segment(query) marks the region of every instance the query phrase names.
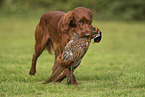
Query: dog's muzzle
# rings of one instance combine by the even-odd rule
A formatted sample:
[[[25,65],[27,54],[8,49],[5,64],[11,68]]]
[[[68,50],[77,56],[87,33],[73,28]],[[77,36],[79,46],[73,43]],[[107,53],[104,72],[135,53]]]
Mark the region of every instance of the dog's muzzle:
[[[94,38],[94,43],[99,43],[101,40],[102,36],[102,32],[100,31],[98,31],[98,33]]]

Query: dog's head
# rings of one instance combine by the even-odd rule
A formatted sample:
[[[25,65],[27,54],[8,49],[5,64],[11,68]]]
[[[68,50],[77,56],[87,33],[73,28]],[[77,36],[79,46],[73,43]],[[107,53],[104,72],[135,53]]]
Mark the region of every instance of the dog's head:
[[[84,37],[84,34],[87,38],[88,37],[91,35],[91,26],[93,14],[92,13],[89,9],[83,7],[79,7],[77,8],[76,8],[72,11],[70,11],[63,16],[59,22],[58,26],[60,27],[61,31],[61,32],[65,33],[71,29],[72,30],[76,32],[82,37]]]

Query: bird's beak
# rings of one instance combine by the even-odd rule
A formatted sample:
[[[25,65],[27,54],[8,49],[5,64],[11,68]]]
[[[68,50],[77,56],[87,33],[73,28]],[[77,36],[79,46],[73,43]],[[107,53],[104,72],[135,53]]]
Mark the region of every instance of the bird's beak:
[[[98,31],[98,33],[94,38],[94,43],[99,43],[101,40],[102,36],[102,32],[100,31]]]

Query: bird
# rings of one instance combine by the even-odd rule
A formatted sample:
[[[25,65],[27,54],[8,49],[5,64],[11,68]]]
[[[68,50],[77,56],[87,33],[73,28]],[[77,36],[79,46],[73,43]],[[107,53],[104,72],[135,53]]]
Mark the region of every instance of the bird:
[[[76,32],[74,32],[74,33],[70,40],[65,47],[61,55],[60,54],[60,59],[58,63],[59,64],[56,68],[52,73],[52,74],[47,80],[42,83],[44,84],[49,83],[55,80],[58,75],[60,75],[61,72],[66,68],[70,69],[69,70],[69,73],[67,77],[67,84],[71,84],[71,80],[73,72],[74,69],[78,67],[80,63],[87,51],[90,45],[92,37],[93,39],[94,37],[94,43],[96,43],[100,42],[102,35],[101,36],[101,31],[98,29],[94,27],[91,28],[92,32],[88,34],[91,36],[86,36],[82,37]]]

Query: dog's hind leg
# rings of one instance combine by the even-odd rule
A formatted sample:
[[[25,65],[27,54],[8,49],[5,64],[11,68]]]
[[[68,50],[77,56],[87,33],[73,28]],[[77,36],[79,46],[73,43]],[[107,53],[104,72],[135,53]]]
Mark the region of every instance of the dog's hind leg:
[[[48,38],[48,37],[45,33],[43,29],[38,25],[35,32],[35,51],[32,58],[32,65],[29,73],[30,75],[34,75],[36,72],[36,63],[37,59],[41,54],[45,48]]]
[[[30,75],[34,75],[36,72],[36,62],[38,57],[40,56],[44,49],[42,45],[42,47],[38,45],[40,44],[36,43],[35,46],[35,51],[32,58],[32,65],[29,73]]]

